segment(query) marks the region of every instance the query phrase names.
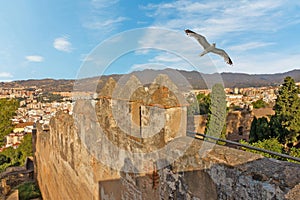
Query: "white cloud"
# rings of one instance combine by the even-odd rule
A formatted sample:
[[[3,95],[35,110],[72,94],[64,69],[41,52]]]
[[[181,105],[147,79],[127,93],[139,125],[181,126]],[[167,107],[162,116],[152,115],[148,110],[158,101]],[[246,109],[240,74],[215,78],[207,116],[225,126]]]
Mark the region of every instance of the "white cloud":
[[[219,67],[225,66],[226,64],[223,59],[218,56],[211,56],[209,55],[201,57],[198,56],[201,51],[203,50],[196,40],[185,35],[183,31],[178,32],[173,30],[158,28],[149,28],[144,30],[144,34],[139,38],[135,38],[138,42],[139,46],[139,51],[135,52],[143,52],[146,58],[148,51],[141,51],[151,49],[158,50],[158,53],[153,56],[150,52],[150,57],[148,60],[149,63],[159,63],[172,68],[188,70],[195,70],[200,71],[206,73],[210,73],[219,72]],[[214,63],[212,58],[222,61],[221,65],[216,66]]]
[[[69,42],[69,38],[65,36],[64,37],[60,37],[55,39],[53,43],[54,48],[60,51],[69,52],[71,52],[73,50],[71,42]]]
[[[7,72],[0,72],[0,78],[10,78],[14,76],[10,73],[8,72]]]
[[[91,5],[96,8],[98,9],[102,8],[106,8],[114,5],[118,3],[120,1],[118,0],[91,0]]]
[[[44,61],[44,58],[42,56],[34,55],[29,55],[31,56],[27,56],[25,57],[27,61],[32,62],[40,62]]]
[[[12,82],[13,80],[6,79],[4,80],[0,80],[0,82]]]
[[[145,54],[149,53],[149,49],[138,49],[134,51],[135,55],[147,55]]]
[[[109,19],[90,22],[85,24],[85,27],[91,29],[101,29],[99,30],[106,29],[111,30],[113,26],[115,26],[120,23],[128,19],[124,17],[118,17],[114,19],[112,18]]]
[[[81,54],[80,57],[80,61],[85,62],[93,61],[95,59],[89,54]]]
[[[119,4],[119,0],[91,0],[90,3],[90,9],[88,13],[84,18],[82,21],[82,26],[85,28],[93,31],[92,34],[94,34],[99,40],[99,38],[103,38],[110,34],[120,27],[124,21],[129,20],[129,18],[128,17],[124,17],[122,11],[121,13],[122,8],[120,8]]]
[[[258,48],[268,46],[273,45],[276,43],[266,42],[250,42],[246,43],[233,46],[228,47],[229,50],[236,51],[245,51]]]
[[[295,3],[291,4],[284,0],[269,0],[261,1],[257,0],[249,1],[237,1],[233,0],[223,1],[215,1],[197,2],[193,0],[183,1],[179,0],[166,3],[149,4],[141,8],[148,12],[148,16],[153,18],[154,21],[153,26],[173,30],[178,30],[184,35],[183,30],[188,28],[206,36],[209,42],[216,42],[218,47],[224,49],[228,52],[234,63],[234,67],[228,67],[221,57],[211,54],[200,57],[198,55],[203,49],[193,38],[189,38],[184,41],[177,36],[171,37],[164,35],[162,41],[156,38],[163,37],[154,33],[145,36],[147,42],[143,41],[148,46],[162,46],[166,50],[177,51],[181,56],[197,66],[200,66],[200,71],[207,73],[210,68],[210,62],[219,71],[243,72],[248,73],[270,73],[291,70],[289,69],[300,68],[296,61],[300,59],[297,55],[290,56],[290,51],[283,51],[277,48],[270,48],[281,43],[276,38],[278,31],[291,25],[300,24],[300,15],[295,14]],[[276,56],[271,56],[266,52],[273,52]],[[255,49],[255,52],[245,51]],[[195,43],[192,46],[190,40]],[[269,47],[264,49],[261,47]],[[267,37],[271,35],[274,37]]]
[[[289,10],[292,5],[288,5],[285,0],[245,1],[237,1],[233,0],[227,1],[215,1],[199,3],[191,0],[187,1],[178,1],[180,0],[169,3],[149,4],[143,7],[142,8],[149,12],[149,16],[155,19],[154,25],[172,29],[181,30],[188,28],[198,31],[209,37],[220,37],[227,33],[251,32],[264,31],[274,31],[288,25],[287,21],[295,21],[299,20],[299,16],[291,16]]]
[[[156,69],[154,70],[164,69],[168,67],[169,66],[159,63],[144,63],[142,64],[135,64],[131,66],[130,72],[133,71],[141,71],[147,69]]]
[[[168,62],[172,62],[170,63],[174,62],[177,63],[183,60],[182,59],[182,58],[179,57],[173,54],[169,53],[165,52],[167,53],[162,53],[158,55],[151,59],[150,58],[150,62],[165,62],[163,63]]]
[[[250,54],[246,55],[234,56],[235,58],[233,67],[231,67],[223,68],[222,71],[229,72],[237,72],[253,74],[261,74],[280,73],[289,71],[295,69],[300,69],[300,66],[298,61],[300,60],[300,54],[289,55],[285,53],[271,53],[267,52],[265,53],[261,53],[261,55],[259,56]]]

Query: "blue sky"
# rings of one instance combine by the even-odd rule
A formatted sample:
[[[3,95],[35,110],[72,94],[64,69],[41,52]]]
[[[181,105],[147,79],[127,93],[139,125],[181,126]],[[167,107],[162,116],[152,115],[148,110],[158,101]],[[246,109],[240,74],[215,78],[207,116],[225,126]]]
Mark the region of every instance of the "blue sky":
[[[0,81],[13,80],[51,78],[59,79],[63,78],[72,79],[83,76],[89,76],[116,73],[127,73],[133,70],[140,70],[149,68],[158,69],[169,67],[178,69],[195,70],[206,73],[221,72],[236,72],[256,74],[269,73],[279,73],[300,68],[300,4],[296,1],[281,0],[225,1],[144,1],[132,0],[128,1],[116,0],[81,0],[21,1],[0,1]],[[234,62],[234,67],[228,66],[221,57],[209,54],[202,57],[197,56],[203,49],[192,39],[185,35],[183,30],[188,28],[205,35],[209,42],[216,42],[217,46],[226,50]]]

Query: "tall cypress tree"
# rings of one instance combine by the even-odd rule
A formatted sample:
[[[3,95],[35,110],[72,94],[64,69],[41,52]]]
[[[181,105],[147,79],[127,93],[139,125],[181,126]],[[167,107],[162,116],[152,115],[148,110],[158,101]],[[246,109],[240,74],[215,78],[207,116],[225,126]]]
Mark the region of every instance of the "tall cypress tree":
[[[276,101],[274,108],[275,114],[271,119],[270,126],[271,124],[271,129],[274,135],[278,137],[282,143],[286,146],[294,146],[298,144],[300,139],[300,100],[298,95],[299,93],[299,88],[295,84],[294,80],[290,77],[286,77],[283,84],[279,89]]]
[[[250,143],[258,141],[258,137],[256,131],[257,133],[257,119],[258,118],[254,117],[251,124],[250,132],[249,137],[249,141]]]
[[[212,91],[210,97],[210,101],[208,117],[208,122],[205,130],[205,134],[216,137],[221,137],[221,134],[225,124],[226,124],[226,96],[223,85],[221,84],[216,84],[212,87]]]

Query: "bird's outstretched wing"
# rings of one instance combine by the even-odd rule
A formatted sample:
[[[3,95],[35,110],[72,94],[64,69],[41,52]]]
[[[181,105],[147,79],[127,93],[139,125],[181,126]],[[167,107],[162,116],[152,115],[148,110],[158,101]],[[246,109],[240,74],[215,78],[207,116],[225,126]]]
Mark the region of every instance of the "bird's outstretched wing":
[[[228,55],[223,49],[215,48],[210,52],[220,55],[221,56],[222,56],[227,64],[232,65],[233,63],[229,56]]]
[[[185,33],[190,36],[195,38],[200,44],[205,49],[210,46],[210,45],[204,36],[203,36],[188,29],[187,30],[186,28]]]

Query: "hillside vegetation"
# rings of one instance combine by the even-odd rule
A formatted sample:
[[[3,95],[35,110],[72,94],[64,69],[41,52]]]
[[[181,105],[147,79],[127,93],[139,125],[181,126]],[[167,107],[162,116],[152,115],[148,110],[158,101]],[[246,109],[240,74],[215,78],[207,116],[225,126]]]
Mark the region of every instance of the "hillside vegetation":
[[[5,99],[0,99],[0,145],[1,147],[4,143],[4,137],[12,131],[13,129],[12,121],[11,120],[14,115],[15,115],[15,111],[16,111],[19,105],[19,103],[17,100],[13,99],[9,100]]]

